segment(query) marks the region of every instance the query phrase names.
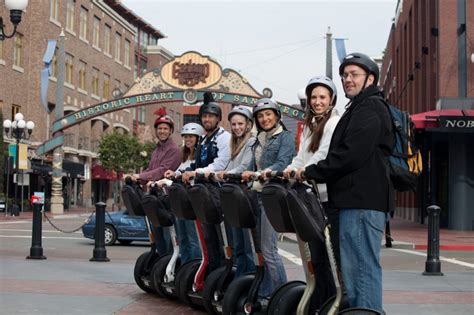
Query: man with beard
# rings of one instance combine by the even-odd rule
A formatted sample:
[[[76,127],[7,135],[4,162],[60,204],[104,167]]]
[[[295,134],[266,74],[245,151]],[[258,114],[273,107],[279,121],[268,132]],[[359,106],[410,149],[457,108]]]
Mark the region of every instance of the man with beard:
[[[198,146],[195,155],[195,161],[191,166],[189,170],[183,174],[183,181],[187,182],[198,173],[206,173],[224,171],[230,159],[231,153],[229,144],[231,137],[230,133],[223,128],[218,126],[222,116],[222,110],[217,103],[208,100],[213,100],[208,94],[204,96],[209,102],[204,102],[199,111],[199,115],[201,122],[206,134],[200,138]],[[209,268],[209,272],[219,267],[223,258],[223,254],[215,226],[211,225],[203,224],[203,228],[208,249]],[[219,196],[211,191],[218,202]]]
[[[165,172],[169,169],[176,169],[180,163],[180,150],[178,145],[170,138],[174,131],[174,122],[172,118],[166,114],[166,110],[162,108],[153,113],[158,116],[154,123],[155,135],[158,140],[157,146],[153,152],[147,168],[139,174],[132,175],[132,179],[139,180],[144,184],[150,181],[157,181],[163,178]],[[171,251],[171,239],[169,233],[166,233],[162,227],[158,227],[154,233],[157,246],[157,252],[161,255],[165,255]]]

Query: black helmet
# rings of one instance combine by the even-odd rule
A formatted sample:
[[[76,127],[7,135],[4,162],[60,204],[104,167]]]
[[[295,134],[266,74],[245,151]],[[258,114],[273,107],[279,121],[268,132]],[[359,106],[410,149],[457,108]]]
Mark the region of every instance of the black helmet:
[[[217,103],[213,102],[212,102],[205,104],[201,105],[200,109],[199,110],[199,117],[201,118],[203,114],[207,113],[209,114],[213,114],[217,116],[218,116],[219,120],[221,120],[222,114],[221,108],[220,107]]]
[[[379,68],[373,59],[366,55],[362,53],[352,53],[345,56],[339,67],[339,75],[342,75],[345,67],[348,65],[356,65],[366,70],[368,74],[373,74],[375,78],[374,79],[374,85],[377,85],[379,78]]]

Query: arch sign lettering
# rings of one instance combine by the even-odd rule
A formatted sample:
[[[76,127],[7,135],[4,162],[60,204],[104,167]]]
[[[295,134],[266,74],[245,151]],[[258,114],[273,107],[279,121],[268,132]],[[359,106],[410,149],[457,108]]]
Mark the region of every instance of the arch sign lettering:
[[[128,108],[170,102],[185,102],[192,105],[202,100],[204,93],[208,91],[212,93],[216,102],[252,106],[262,97],[272,97],[272,91],[266,87],[260,94],[237,71],[230,69],[222,69],[220,65],[208,56],[204,56],[196,52],[191,51],[183,54],[166,63],[161,69],[156,69],[147,73],[142,77],[120,98],[96,104],[68,114],[53,122],[52,133],[59,133],[72,126],[101,115]],[[37,148],[37,154],[41,155],[53,150],[63,144],[65,138],[61,135],[44,143]],[[304,111],[300,109],[278,102],[283,115],[300,120],[304,120]]]

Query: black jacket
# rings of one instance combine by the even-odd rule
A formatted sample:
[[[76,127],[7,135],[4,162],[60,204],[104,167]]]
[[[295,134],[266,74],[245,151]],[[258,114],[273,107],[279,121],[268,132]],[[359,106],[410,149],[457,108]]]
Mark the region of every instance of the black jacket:
[[[330,205],[338,209],[347,208],[368,209],[382,211],[389,211],[394,209],[394,192],[389,179],[387,159],[394,145],[394,139],[392,131],[392,125],[388,110],[381,99],[382,95],[378,88],[374,86],[370,86],[357,96],[341,118],[333,134],[327,157],[316,165],[306,167],[305,176],[310,179],[314,179],[318,182],[327,184]]]

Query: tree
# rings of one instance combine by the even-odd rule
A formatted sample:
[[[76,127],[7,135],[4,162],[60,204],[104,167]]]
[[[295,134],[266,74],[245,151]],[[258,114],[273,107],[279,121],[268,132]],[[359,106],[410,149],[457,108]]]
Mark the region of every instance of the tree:
[[[143,151],[143,146],[131,135],[114,132],[115,133],[108,134],[103,137],[99,146],[99,161],[106,170],[115,171],[116,175],[116,182],[114,183],[113,194],[114,203],[112,207],[113,208],[116,201],[117,191],[121,186],[116,184],[120,182],[120,176],[124,173],[136,172],[141,167],[143,158],[140,153]]]

